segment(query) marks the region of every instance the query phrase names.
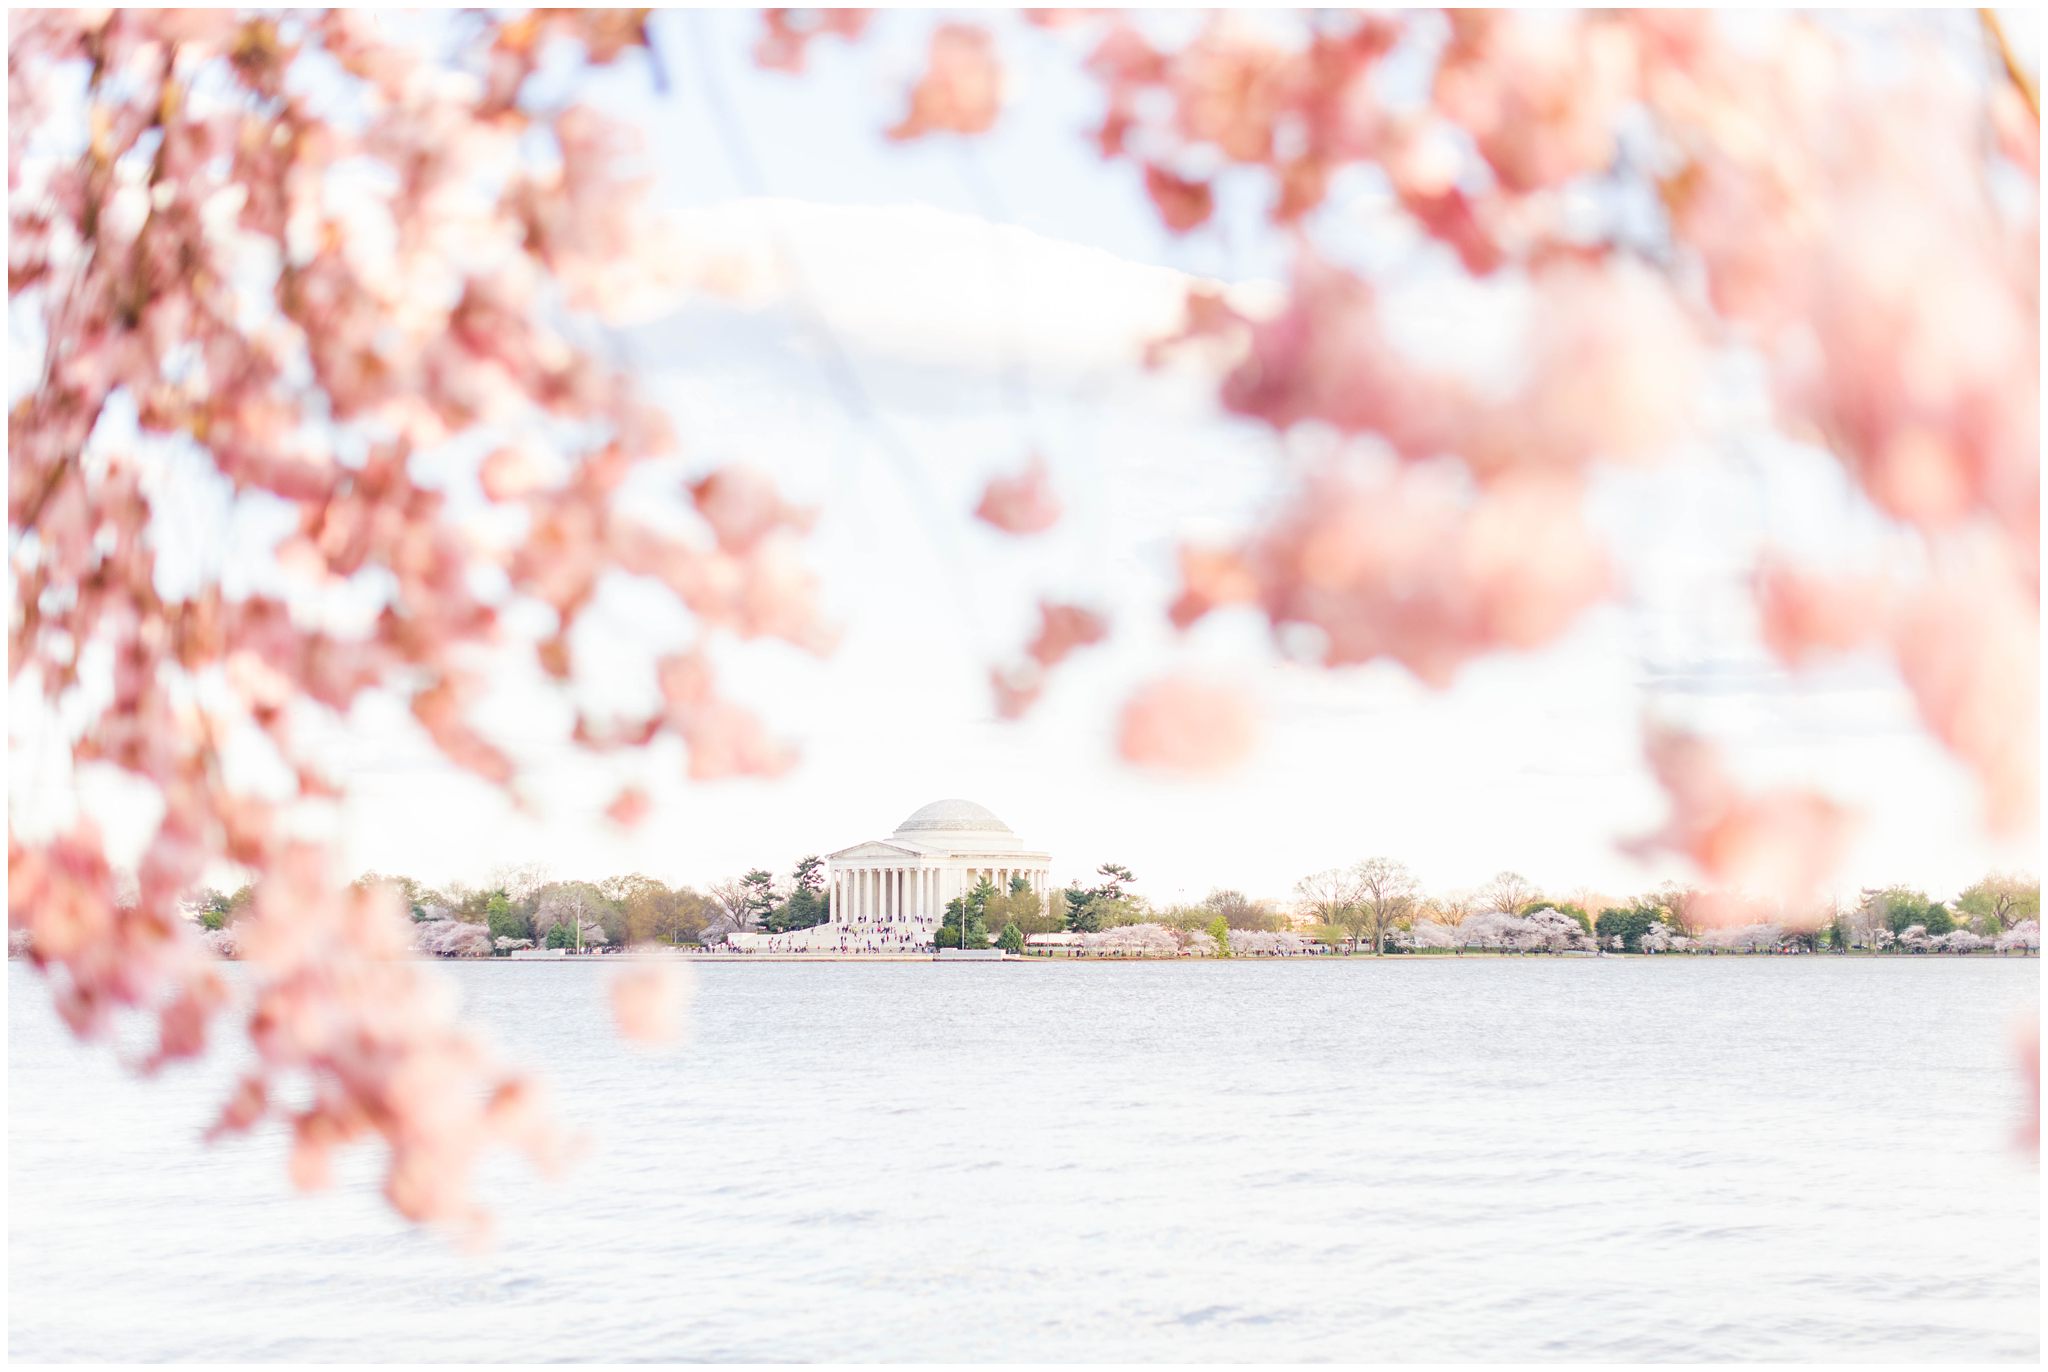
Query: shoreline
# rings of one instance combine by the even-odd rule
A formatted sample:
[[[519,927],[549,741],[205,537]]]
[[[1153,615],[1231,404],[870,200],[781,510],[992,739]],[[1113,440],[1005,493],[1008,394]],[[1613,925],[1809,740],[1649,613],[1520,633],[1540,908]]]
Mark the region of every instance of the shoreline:
[[[1867,952],[1807,954],[1753,953],[1613,953],[1569,955],[1476,950],[1471,952],[1385,955],[1242,955],[1231,957],[1120,956],[1084,957],[1026,955],[976,961],[975,965],[1110,965],[1136,963],[1184,964],[1277,963],[1326,965],[1415,963],[1426,964],[1474,961],[1542,961],[1546,962],[1763,960],[1817,962],[1842,961],[1982,961],[2039,960],[2039,952],[1950,954],[1900,954]],[[930,954],[765,953],[737,954],[639,953],[590,954],[557,958],[417,958],[429,962],[542,965],[579,965],[615,962],[683,962],[707,965],[741,965],[763,963],[899,964],[948,964]]]
[[[1997,962],[2040,959],[2039,951],[1956,954],[1901,954],[1869,952],[1806,954],[1754,953],[1637,953],[1565,954],[1474,950],[1466,953],[1311,955],[1240,955],[1229,958],[1130,955],[1087,957],[1029,955],[973,960],[972,965],[1046,965],[1104,966],[1136,963],[1206,965],[1240,963],[1264,965],[1277,963],[1321,965],[1459,963],[1469,961],[1542,961],[1546,962],[1762,960],[1816,962],[1845,961],[1887,961]],[[905,964],[950,965],[953,961],[928,954],[749,953],[745,954],[709,954],[642,952],[539,958],[407,956],[404,961],[464,965],[578,966],[629,962],[688,963],[693,965],[810,964]],[[9,952],[8,962],[31,962],[27,953]],[[222,961],[237,962],[241,959],[223,956]]]

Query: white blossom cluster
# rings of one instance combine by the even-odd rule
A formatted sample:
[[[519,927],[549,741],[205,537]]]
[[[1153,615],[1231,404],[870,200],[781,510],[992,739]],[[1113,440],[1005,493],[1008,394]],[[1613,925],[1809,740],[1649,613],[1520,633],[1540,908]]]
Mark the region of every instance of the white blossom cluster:
[[[1786,936],[1785,928],[1777,923],[1766,922],[1707,930],[1700,941],[1710,948],[1723,951],[1760,952],[1774,951],[1782,945]]]
[[[1573,918],[1548,907],[1524,916],[1498,911],[1474,915],[1454,925],[1431,919],[1416,920],[1410,928],[1393,930],[1388,939],[1395,946],[1410,949],[1450,949],[1464,947],[1514,951],[1555,952],[1593,950],[1597,943]]]
[[[1229,931],[1233,956],[1287,955],[1307,952],[1311,947],[1310,941],[1292,933],[1256,930],[1234,930]]]
[[[2026,919],[1998,937],[1995,945],[1998,951],[2040,951],[2040,927],[2038,921]]]
[[[491,935],[485,926],[446,918],[422,922],[416,926],[415,945],[419,951],[437,957],[489,957],[493,950]]]

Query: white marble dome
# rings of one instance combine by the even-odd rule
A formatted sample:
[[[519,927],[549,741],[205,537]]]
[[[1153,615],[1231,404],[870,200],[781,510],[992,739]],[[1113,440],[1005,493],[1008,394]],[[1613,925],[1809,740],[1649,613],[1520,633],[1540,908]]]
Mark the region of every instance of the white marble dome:
[[[935,801],[920,808],[897,826],[894,836],[926,846],[954,850],[996,851],[1021,849],[1021,842],[1003,821],[987,808],[968,800],[954,798]]]

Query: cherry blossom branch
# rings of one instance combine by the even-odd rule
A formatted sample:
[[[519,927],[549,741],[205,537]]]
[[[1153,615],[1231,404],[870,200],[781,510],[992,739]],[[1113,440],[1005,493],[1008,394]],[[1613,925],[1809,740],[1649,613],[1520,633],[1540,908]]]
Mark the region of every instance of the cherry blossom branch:
[[[2041,114],[2038,91],[2034,82],[2020,62],[2010,42],[2004,26],[1996,11],[1989,7],[1980,7],[1977,11],[1980,21],[2000,60],[2007,76],[2038,123]]]

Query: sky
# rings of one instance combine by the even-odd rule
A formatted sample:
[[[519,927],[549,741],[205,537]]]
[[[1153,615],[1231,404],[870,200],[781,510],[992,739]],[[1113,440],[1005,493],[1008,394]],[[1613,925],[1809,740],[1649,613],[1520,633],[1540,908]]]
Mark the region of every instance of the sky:
[[[1733,371],[1718,387],[1698,445],[1658,469],[1602,476],[1593,514],[1625,578],[1625,593],[1546,651],[1478,663],[1437,694],[1390,665],[1327,673],[1280,661],[1263,621],[1242,611],[1213,616],[1183,638],[1165,626],[1177,542],[1239,531],[1285,489],[1286,447],[1267,430],[1219,415],[1211,381],[1192,371],[1146,372],[1136,361],[1144,340],[1170,328],[1191,275],[1225,280],[1254,302],[1282,265],[1251,204],[1229,204],[1225,234],[1179,241],[1159,227],[1129,168],[1100,163],[1086,142],[1092,90],[1030,32],[1005,45],[1017,79],[1004,118],[988,140],[894,145],[882,139],[919,57],[915,20],[889,14],[857,52],[825,39],[798,81],[751,68],[752,16],[728,11],[658,16],[666,91],[630,76],[599,89],[598,102],[645,124],[658,193],[686,267],[741,263],[746,289],[651,307],[618,341],[678,423],[687,457],[652,499],[674,499],[683,475],[734,460],[761,466],[821,513],[808,549],[843,637],[824,661],[769,644],[716,654],[732,692],[803,749],[798,769],[779,781],[688,784],[672,741],[631,771],[579,758],[553,740],[563,715],[538,689],[506,684],[489,723],[529,763],[529,812],[444,766],[394,702],[367,703],[331,741],[329,760],[350,785],[341,838],[349,867],[469,882],[518,862],[587,878],[628,871],[699,884],[880,836],[928,800],[957,795],[988,805],[1067,880],[1116,860],[1155,901],[1194,900],[1215,886],[1282,898],[1304,874],[1380,854],[1404,859],[1432,890],[1474,886],[1507,867],[1555,893],[1625,893],[1689,874],[1624,858],[1615,841],[1657,827],[1662,801],[1640,762],[1644,713],[1705,729],[1753,780],[1822,785],[1865,815],[1842,888],[1902,881],[1950,894],[1992,866],[2035,866],[2035,845],[1987,846],[1968,778],[1918,727],[1894,672],[1873,661],[1790,678],[1762,653],[1740,577],[1761,539],[1878,558],[1896,535],[1863,516],[1831,460],[1771,436],[1753,380]],[[1167,780],[1134,772],[1113,757],[1114,710],[1135,684],[1179,666],[1243,684],[1260,704],[1262,740],[1244,770],[1210,782]],[[1103,607],[1118,629],[1111,645],[1076,657],[1026,721],[995,720],[986,672],[1029,638],[1041,594]],[[1421,272],[1394,292],[1416,347],[1482,357],[1512,341],[1490,310]],[[1043,453],[1070,515],[1044,539],[1012,540],[969,518],[983,483]],[[652,645],[680,631],[672,611],[624,592],[606,598],[577,651],[601,679],[630,683]],[[1368,252],[1415,254],[1364,191],[1346,203]],[[656,808],[628,835],[600,814],[628,776],[650,785]],[[855,386],[836,383],[828,348],[851,359]],[[120,812],[119,793],[94,789],[87,806]],[[18,810],[26,792],[19,749],[9,788]]]

